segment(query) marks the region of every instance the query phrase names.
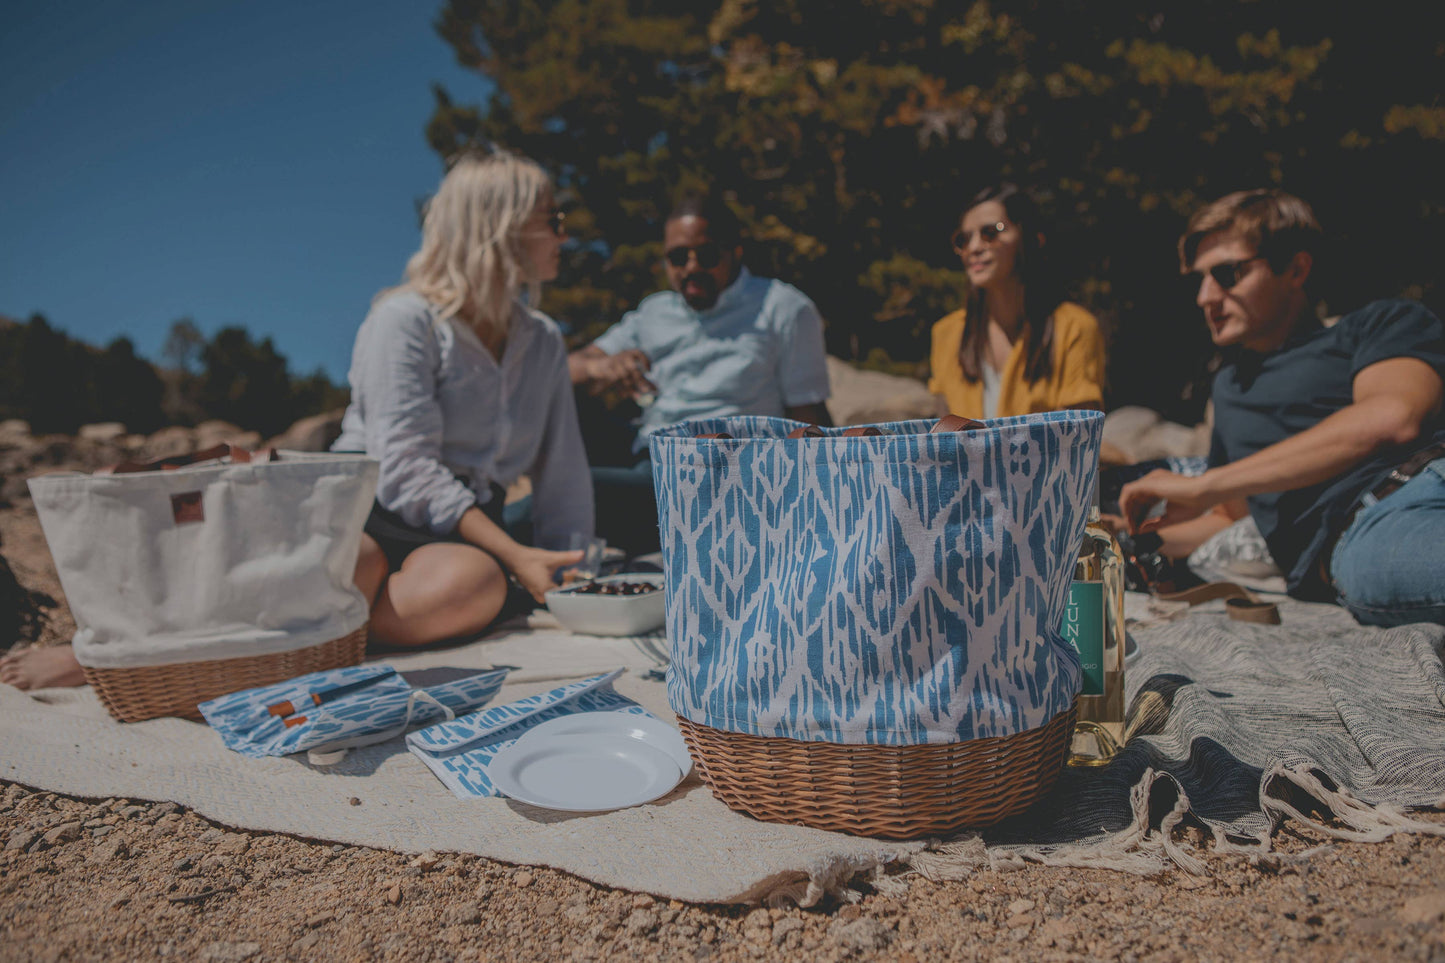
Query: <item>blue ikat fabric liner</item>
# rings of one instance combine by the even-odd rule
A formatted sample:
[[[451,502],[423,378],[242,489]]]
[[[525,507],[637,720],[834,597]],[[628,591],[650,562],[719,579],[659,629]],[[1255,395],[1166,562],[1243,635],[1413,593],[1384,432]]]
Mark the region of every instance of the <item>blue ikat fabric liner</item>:
[[[445,717],[443,705],[459,716],[489,702],[501,687],[508,670],[487,671],[450,682],[422,688],[413,687],[393,668],[386,665],[363,665],[316,672],[271,685],[236,692],[199,704],[200,711],[228,748],[251,758],[287,755],[399,729],[408,724],[424,724]],[[290,702],[297,711],[281,716],[270,713],[269,707]],[[314,693],[335,693],[335,697],[318,705],[309,696]],[[420,692],[429,698],[413,697]],[[337,693],[344,686],[349,691]]]
[[[848,437],[839,429],[822,429],[822,437],[788,438],[798,422],[776,418],[736,417],[685,421],[649,436],[666,578],[666,615],[673,670],[668,673],[669,704],[680,717],[726,732],[853,745],[924,745],[1007,736],[1039,728],[1069,708],[1080,688],[1080,661],[1059,630],[1097,471],[1103,419],[1099,412],[1069,411],[991,420],[971,432],[931,433],[932,421],[888,422],[876,436]]]
[[[652,716],[645,708],[615,691],[612,683],[624,670],[618,669],[512,703],[493,707],[412,732],[406,738],[407,747],[460,799],[501,796],[492,783],[487,768],[497,753],[513,744],[531,728],[553,718],[576,713],[610,711],[628,714]]]

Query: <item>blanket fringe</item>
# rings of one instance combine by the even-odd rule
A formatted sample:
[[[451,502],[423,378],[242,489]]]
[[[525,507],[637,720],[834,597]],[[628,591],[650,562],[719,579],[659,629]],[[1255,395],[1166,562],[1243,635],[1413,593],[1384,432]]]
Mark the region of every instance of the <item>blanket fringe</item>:
[[[1286,817],[1293,818],[1323,834],[1336,839],[1364,842],[1380,842],[1400,832],[1445,836],[1445,826],[1409,817],[1403,808],[1387,804],[1373,805],[1360,800],[1344,788],[1327,785],[1316,770],[1306,766],[1274,765],[1261,779],[1260,806],[1276,824]],[[1333,825],[1306,814],[1289,802],[1285,790],[1290,787],[1298,789],[1327,809],[1333,818],[1344,825]],[[1275,780],[1283,781],[1282,787]]]
[[[1192,807],[1183,786],[1170,774],[1148,768],[1130,792],[1132,818],[1126,828],[1086,842],[1045,845],[1007,844],[990,847],[976,834],[930,843],[927,848],[906,858],[904,873],[886,876],[883,865],[875,866],[870,885],[888,895],[901,895],[913,875],[934,882],[964,880],[983,869],[1004,873],[1034,864],[1058,867],[1110,869],[1141,876],[1155,875],[1174,867],[1197,878],[1208,875],[1208,867],[1177,836]],[[1335,848],[1330,842],[1295,854],[1279,853],[1273,849],[1273,834],[1286,819],[1293,819],[1333,839],[1376,843],[1402,832],[1445,836],[1445,825],[1413,818],[1401,806],[1367,804],[1345,789],[1331,785],[1312,767],[1275,765],[1264,774],[1260,786],[1260,804],[1270,826],[1251,838],[1232,836],[1220,825],[1210,824],[1214,855],[1245,857],[1252,865],[1276,868],[1296,866]],[[1331,815],[1330,823],[1310,815],[1289,800],[1292,792],[1305,794]],[[1156,816],[1166,791],[1174,797],[1167,810]],[[809,880],[807,899],[817,883]]]
[[[934,844],[909,858],[910,870],[929,881],[962,880],[984,867],[999,872],[1025,868],[1029,863],[1061,867],[1110,869],[1141,876],[1158,875],[1172,865],[1192,875],[1206,875],[1205,865],[1176,841],[1175,832],[1190,810],[1190,802],[1181,785],[1170,775],[1149,769],[1130,791],[1132,818],[1128,827],[1090,842],[1049,845],[1004,845],[989,847],[977,835]],[[1156,784],[1171,789],[1175,798],[1169,810],[1160,817],[1158,830],[1153,830],[1153,800]]]
[[[760,904],[769,907],[795,906],[806,909],[817,905],[827,896],[840,902],[853,903],[861,900],[863,894],[849,884],[860,875],[877,888],[877,883],[887,866],[898,859],[893,853],[881,852],[875,854],[861,854],[831,859],[824,866],[810,868],[808,873],[786,873],[764,880],[735,899],[739,902]]]

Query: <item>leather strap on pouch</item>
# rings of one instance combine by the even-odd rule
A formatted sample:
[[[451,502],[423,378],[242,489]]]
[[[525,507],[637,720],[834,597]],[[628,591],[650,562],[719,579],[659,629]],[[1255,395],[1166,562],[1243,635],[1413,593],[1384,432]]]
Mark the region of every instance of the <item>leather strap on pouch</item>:
[[[1229,582],[1211,582],[1183,591],[1171,593],[1158,593],[1155,597],[1163,601],[1185,601],[1191,606],[1218,599],[1224,599],[1228,616],[1234,620],[1262,624],[1277,625],[1281,623],[1277,605],[1260,599],[1253,593],[1237,584]]]

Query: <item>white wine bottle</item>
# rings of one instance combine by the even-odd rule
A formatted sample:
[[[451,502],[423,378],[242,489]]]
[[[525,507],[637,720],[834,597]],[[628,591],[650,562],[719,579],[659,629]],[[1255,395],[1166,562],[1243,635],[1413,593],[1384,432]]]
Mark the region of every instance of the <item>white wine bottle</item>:
[[[1119,544],[1101,520],[1096,491],[1094,502],[1088,514],[1084,537],[1075,568],[1065,612],[1063,635],[1078,651],[1083,667],[1083,679],[1079,705],[1079,720],[1104,724],[1115,737],[1121,735],[1124,716],[1124,661],[1125,639],[1124,614],[1124,562]]]

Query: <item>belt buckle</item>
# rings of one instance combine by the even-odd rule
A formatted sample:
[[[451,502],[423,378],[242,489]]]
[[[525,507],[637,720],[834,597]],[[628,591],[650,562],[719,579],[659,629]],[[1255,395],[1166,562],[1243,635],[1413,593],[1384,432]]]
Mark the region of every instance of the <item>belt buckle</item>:
[[[1376,486],[1369,490],[1369,494],[1373,496],[1377,501],[1392,493],[1411,479],[1412,476],[1405,473],[1397,467],[1392,469]]]

